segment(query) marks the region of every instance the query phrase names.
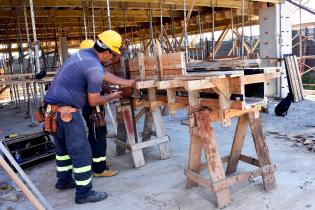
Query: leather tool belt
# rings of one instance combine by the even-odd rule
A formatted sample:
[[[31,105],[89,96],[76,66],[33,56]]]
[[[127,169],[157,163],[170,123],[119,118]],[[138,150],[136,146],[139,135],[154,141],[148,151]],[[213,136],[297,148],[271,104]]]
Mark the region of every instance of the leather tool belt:
[[[43,103],[38,109],[35,113],[35,117],[36,119],[39,123],[44,122],[44,131],[51,133],[55,133],[57,130],[57,112],[60,112],[60,114],[62,121],[66,122],[70,122],[72,119],[72,113],[78,111],[77,109],[70,106],[64,106],[52,105]]]

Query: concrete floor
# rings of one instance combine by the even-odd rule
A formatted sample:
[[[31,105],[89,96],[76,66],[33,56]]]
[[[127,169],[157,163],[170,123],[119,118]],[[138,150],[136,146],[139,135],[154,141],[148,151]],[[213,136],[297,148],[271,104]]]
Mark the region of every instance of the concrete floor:
[[[93,178],[94,190],[105,191],[110,195],[106,200],[97,203],[81,205],[74,204],[74,190],[60,191],[55,189],[54,185],[56,181],[55,172],[55,162],[51,161],[26,171],[30,178],[55,209],[89,209],[98,210],[108,209],[112,210],[129,209],[145,210],[176,209],[186,210],[205,209],[216,209],[214,194],[201,187],[196,187],[189,189],[185,188],[186,178],[183,174],[183,170],[187,165],[189,142],[188,127],[181,124],[181,120],[186,119],[187,115],[186,110],[178,111],[177,116],[165,116],[164,121],[167,132],[171,139],[171,158],[166,160],[160,160],[158,146],[149,148],[144,151],[146,163],[144,167],[134,170],[132,159],[129,153],[123,156],[115,157],[115,145],[109,140],[108,156],[113,168],[117,169],[121,172],[117,176],[110,178]],[[315,98],[308,97],[307,100],[291,105],[288,115],[284,118],[275,116],[273,112],[275,106],[278,102],[271,101],[269,106],[271,114],[262,114],[266,138],[272,161],[277,167],[276,177],[277,183],[277,188],[270,192],[264,192],[261,177],[256,178],[254,182],[236,185],[231,188],[232,204],[225,209],[253,210],[260,209],[288,210],[315,209],[315,153],[309,151],[302,146],[296,146],[296,142],[285,137],[285,135],[293,136],[299,134],[315,134]],[[23,113],[16,113],[12,105],[0,109],[0,137],[12,133],[20,133],[40,128],[28,128],[29,120],[23,119]],[[216,135],[220,147],[221,157],[229,153],[236,123],[234,119],[232,127],[222,128],[219,123],[215,125]],[[20,192],[19,202],[8,202],[0,201],[0,210],[11,206],[15,209],[33,209],[31,205]],[[254,146],[251,137],[247,135],[243,150],[243,154],[255,156]],[[239,163],[238,172],[245,171],[254,167]],[[1,180],[9,180],[0,170]],[[207,176],[207,171],[202,171],[203,176]],[[142,125],[140,121],[139,128]]]

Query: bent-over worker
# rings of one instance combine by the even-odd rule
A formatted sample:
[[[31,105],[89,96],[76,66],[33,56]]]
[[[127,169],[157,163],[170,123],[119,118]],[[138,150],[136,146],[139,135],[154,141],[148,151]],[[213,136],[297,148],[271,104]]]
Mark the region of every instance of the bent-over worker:
[[[96,202],[106,199],[107,195],[105,192],[96,192],[92,190],[92,176],[91,171],[92,159],[92,155],[83,120],[78,110],[87,105],[93,106],[102,105],[113,99],[120,97],[121,92],[117,92],[107,95],[100,95],[102,88],[103,80],[111,82],[115,81],[119,83],[125,80],[119,78],[104,70],[103,64],[109,61],[120,54],[120,49],[122,40],[120,35],[117,32],[109,30],[98,35],[98,40],[92,49],[83,49],[79,51],[66,60],[59,70],[45,96],[44,101],[48,104],[46,114],[52,116],[52,128],[54,127],[53,123],[56,121],[56,128],[53,133],[56,151],[57,173],[58,180],[55,187],[59,189],[64,189],[76,187],[75,202],[79,204],[90,202]],[[130,80],[127,86],[133,86],[136,81]],[[72,170],[74,173],[74,181],[72,177]]]

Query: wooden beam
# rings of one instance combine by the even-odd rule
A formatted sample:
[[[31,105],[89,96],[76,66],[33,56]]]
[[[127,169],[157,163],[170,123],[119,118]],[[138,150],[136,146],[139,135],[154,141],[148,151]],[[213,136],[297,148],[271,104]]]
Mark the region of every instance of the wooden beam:
[[[214,57],[220,48],[224,40],[224,38],[225,38],[230,27],[230,24],[228,24],[225,28],[220,35],[219,39],[217,40],[214,50]],[[212,57],[212,52],[210,52],[208,57],[210,57],[208,58]]]
[[[190,22],[190,20],[193,8],[196,1],[197,0],[191,0],[189,6],[190,4],[190,6],[187,17],[186,16],[187,23],[187,27],[189,26]],[[181,37],[179,41],[179,45],[178,48],[181,48],[182,42],[184,38],[185,32],[185,28],[183,28]]]
[[[34,1],[34,8],[41,7],[50,7],[59,8],[68,7],[82,8],[82,0],[67,0],[41,1],[37,0],[39,1]],[[216,0],[215,7],[237,8],[241,8],[241,0],[228,0],[230,1],[222,0]],[[21,6],[18,0],[2,0],[0,7],[6,8],[11,7]],[[163,0],[163,4],[168,6],[173,5],[177,8],[183,5],[183,0]],[[125,4],[128,6],[136,2],[133,0],[111,0],[110,3],[114,5],[116,2],[116,6],[112,7],[118,7],[118,5]],[[158,0],[137,0],[136,3],[140,6],[142,2],[144,7],[148,8],[148,1],[152,4],[158,4],[162,1]],[[198,6],[209,6],[209,0],[196,0],[195,5]],[[105,8],[104,4],[104,0],[94,0],[96,9],[100,7]],[[267,0],[267,2],[279,3],[279,0]],[[155,9],[159,9],[157,5],[155,5]],[[186,4],[189,5],[189,3]]]

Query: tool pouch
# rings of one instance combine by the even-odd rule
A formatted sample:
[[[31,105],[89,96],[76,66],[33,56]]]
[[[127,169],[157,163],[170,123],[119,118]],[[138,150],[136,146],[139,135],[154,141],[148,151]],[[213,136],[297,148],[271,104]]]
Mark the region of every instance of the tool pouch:
[[[37,122],[40,123],[45,121],[45,113],[47,106],[47,104],[46,103],[42,103],[37,109],[34,114],[34,116]]]
[[[62,121],[65,122],[70,122],[72,119],[72,114],[69,109],[65,108],[60,112],[60,113]]]
[[[93,122],[94,123],[96,127],[102,127],[106,125],[105,118],[105,111],[103,106],[98,106],[93,108],[89,117],[91,122]]]
[[[44,130],[49,133],[55,133],[57,130],[57,114],[58,106],[54,105],[47,105],[47,107],[45,117],[45,125]]]

